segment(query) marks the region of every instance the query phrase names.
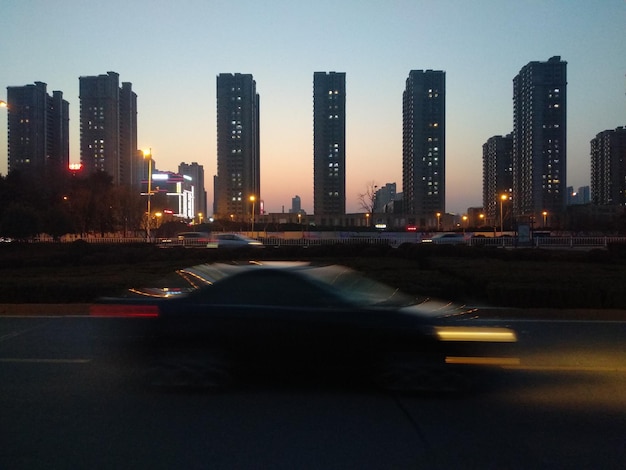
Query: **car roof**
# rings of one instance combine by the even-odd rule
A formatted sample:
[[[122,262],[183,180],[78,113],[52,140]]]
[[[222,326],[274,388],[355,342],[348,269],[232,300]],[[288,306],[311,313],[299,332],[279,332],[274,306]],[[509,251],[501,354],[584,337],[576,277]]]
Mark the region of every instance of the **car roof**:
[[[325,306],[403,306],[415,303],[414,298],[392,287],[380,283],[344,266],[314,264],[307,262],[282,262],[265,261],[244,263],[209,263],[178,270],[175,277],[165,281],[161,289],[154,288],[134,289],[134,293],[160,297],[171,297],[173,292],[177,293],[176,297],[189,297],[193,299],[217,304],[244,305],[303,305],[316,307]],[[162,295],[157,295],[160,289]]]

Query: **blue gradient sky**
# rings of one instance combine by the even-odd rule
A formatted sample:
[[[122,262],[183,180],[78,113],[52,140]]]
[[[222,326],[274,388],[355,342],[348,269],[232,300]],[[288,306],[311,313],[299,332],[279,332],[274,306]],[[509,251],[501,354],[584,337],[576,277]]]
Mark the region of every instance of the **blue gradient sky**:
[[[273,212],[288,211],[293,195],[300,195],[304,209],[313,212],[312,87],[313,71],[339,71],[347,73],[347,211],[361,211],[357,200],[370,180],[379,185],[395,181],[401,191],[402,90],[410,69],[445,69],[447,76],[447,212],[464,213],[468,206],[482,206],[482,145],[490,136],[508,134],[512,129],[512,79],[526,63],[559,55],[568,62],[568,186],[589,185],[589,141],[600,131],[626,125],[626,2],[622,0],[380,0],[317,0],[313,1],[281,0],[142,0],[94,2],[79,0],[2,0],[0,36],[0,99],[6,100],[6,86],[20,86],[38,81],[48,83],[48,91],[61,90],[70,104],[70,161],[79,162],[79,76],[116,71],[122,81],[131,82],[138,97],[139,148],[151,147],[159,170],[176,170],[180,162],[198,162],[205,167],[209,206],[212,202],[212,176],[216,171],[216,76],[223,72],[253,73],[261,100],[261,188],[266,210]],[[6,111],[0,114],[0,173],[6,174]]]

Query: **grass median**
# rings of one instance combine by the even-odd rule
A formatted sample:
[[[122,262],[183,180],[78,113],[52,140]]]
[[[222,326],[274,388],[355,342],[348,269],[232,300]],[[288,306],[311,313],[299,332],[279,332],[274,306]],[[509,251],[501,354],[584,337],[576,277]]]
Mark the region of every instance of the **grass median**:
[[[343,246],[270,248],[254,251],[227,252],[203,249],[163,249],[147,244],[112,245],[68,244],[28,244],[12,243],[0,246],[0,304],[40,303],[53,304],[67,303],[76,304],[92,302],[99,297],[119,294],[130,287],[153,286],[175,270],[203,263],[234,260],[240,262],[250,259],[298,260],[344,264],[360,271],[366,275],[416,296],[429,296],[475,304],[506,307],[626,309],[626,260],[620,251],[584,252],[547,251],[534,249],[522,250],[484,249],[476,247],[428,246],[403,246],[396,248],[383,246],[355,245]]]

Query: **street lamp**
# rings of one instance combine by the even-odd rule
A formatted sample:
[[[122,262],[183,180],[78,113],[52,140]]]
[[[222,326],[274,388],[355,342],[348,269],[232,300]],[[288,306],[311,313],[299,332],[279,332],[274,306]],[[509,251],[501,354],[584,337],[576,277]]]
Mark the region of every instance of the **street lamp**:
[[[543,211],[542,213],[543,219],[543,227],[545,228],[547,224],[547,215],[548,215],[547,211]]]
[[[501,231],[500,231],[502,236],[503,234],[503,202],[508,199],[508,196],[506,194],[502,194],[500,197],[500,213]]]
[[[203,224],[202,223],[203,215],[202,213],[198,213],[199,225]]]
[[[0,100],[0,108],[6,108],[8,111],[9,109],[7,102]]]
[[[365,215],[366,219],[366,226],[369,227],[370,225],[370,213],[366,213]]]
[[[152,189],[151,185],[152,181],[152,157],[151,148],[147,150],[143,150],[143,157],[148,160],[148,170],[147,193],[147,216],[146,231],[147,237],[148,243],[151,238],[150,234],[151,212],[151,197]]]
[[[440,223],[441,213],[439,212],[436,213],[437,223],[437,231],[441,230],[440,229]]]
[[[467,215],[463,215],[462,217],[463,223],[463,233],[465,233],[467,224],[468,224],[468,217]]]
[[[250,195],[249,199],[252,203],[252,212],[251,225],[252,237],[254,237],[254,233],[255,213],[255,203],[256,199],[254,195]]]

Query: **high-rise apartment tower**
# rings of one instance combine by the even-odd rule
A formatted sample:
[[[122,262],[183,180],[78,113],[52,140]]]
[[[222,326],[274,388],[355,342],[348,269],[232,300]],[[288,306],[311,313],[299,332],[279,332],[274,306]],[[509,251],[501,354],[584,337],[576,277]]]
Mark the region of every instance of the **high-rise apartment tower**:
[[[341,72],[315,72],[313,88],[314,106],[314,214],[321,217],[321,224],[326,225],[341,225],[341,217],[345,215],[346,199],[345,189],[346,175],[346,74]]]
[[[615,205],[626,206],[626,127],[620,127],[614,130],[606,130],[598,134],[591,142],[591,202],[596,205]]]
[[[113,178],[113,183],[135,186],[140,185],[142,174],[142,158],[137,149],[137,98],[130,83],[123,83],[121,89],[119,85],[119,75],[113,71],[102,75],[80,77],[80,140],[81,162],[87,174],[102,171],[107,173]]]
[[[444,71],[425,70],[410,70],[403,96],[403,206],[410,223],[416,224],[420,227],[431,226],[440,218],[437,214],[445,214],[445,166],[446,124],[445,117],[446,77]]]
[[[69,103],[63,99],[62,91],[54,91],[52,97],[46,92],[47,86],[43,81],[23,86],[7,86],[8,130],[8,172],[19,170],[32,174],[43,176],[52,176],[55,171],[67,171],[69,163]]]
[[[566,88],[567,84],[566,71],[567,63],[561,60],[560,56],[555,56],[544,62],[533,61],[527,64],[513,80],[514,125],[513,136],[513,211],[518,220],[540,220],[544,211],[549,213],[552,220],[558,220],[565,208],[567,194],[566,187],[566,163],[567,159],[566,146],[567,125],[566,116]]]
[[[483,146],[483,204],[484,214],[487,220],[483,222],[489,223],[495,226],[499,219],[500,204],[502,204],[502,196],[506,196],[507,208],[510,216],[510,200],[512,193],[512,157],[513,139],[511,134],[505,136],[496,136],[489,138]]]
[[[214,199],[215,217],[226,219],[247,220],[252,217],[252,210],[258,214],[260,206],[260,143],[259,120],[259,96],[256,90],[256,83],[251,74],[233,74],[223,73],[217,76],[217,174],[214,180]]]

